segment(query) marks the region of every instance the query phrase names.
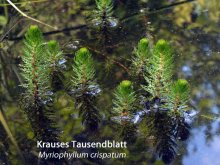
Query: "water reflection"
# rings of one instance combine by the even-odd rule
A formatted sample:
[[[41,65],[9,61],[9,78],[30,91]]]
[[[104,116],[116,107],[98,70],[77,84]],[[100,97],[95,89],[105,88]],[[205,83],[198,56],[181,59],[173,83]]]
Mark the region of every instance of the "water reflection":
[[[216,165],[220,164],[220,159],[218,159],[219,155],[220,145],[220,140],[219,127],[220,121],[214,121],[212,124],[212,132],[211,130],[212,137],[211,141],[207,141],[206,139],[207,135],[205,134],[206,126],[203,126],[196,129],[192,130],[192,137],[190,140],[190,142],[187,147],[187,155],[183,157],[183,164],[186,165],[196,164],[205,165]],[[218,134],[217,132],[218,130]]]
[[[192,76],[192,71],[190,67],[191,66],[185,65],[182,67],[182,72],[184,73],[185,77],[189,77]]]

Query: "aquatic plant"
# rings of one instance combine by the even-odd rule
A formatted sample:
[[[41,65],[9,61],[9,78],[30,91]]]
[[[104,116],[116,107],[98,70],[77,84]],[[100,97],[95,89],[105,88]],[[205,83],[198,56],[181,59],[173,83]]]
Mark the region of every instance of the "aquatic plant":
[[[161,39],[156,44],[153,49],[153,54],[151,58],[149,59],[149,63],[147,66],[147,72],[146,72],[144,77],[147,83],[147,86],[143,86],[145,90],[145,91],[149,92],[153,99],[154,98],[160,98],[167,97],[167,93],[169,90],[169,86],[171,85],[172,79],[173,59],[172,50],[170,46],[165,40]]]
[[[114,94],[113,107],[113,113],[116,115],[118,115],[121,121],[122,129],[121,135],[123,138],[125,140],[129,142],[134,141],[136,137],[136,127],[132,122],[133,114],[136,110],[136,106],[135,105],[137,100],[135,92],[134,93],[132,82],[128,80],[125,80],[121,82],[117,87]]]
[[[176,154],[177,140],[184,140],[188,139],[190,126],[186,122],[184,116],[185,111],[187,108],[187,104],[189,97],[189,85],[187,81],[183,79],[180,79],[173,83],[172,77],[173,63],[173,55],[172,50],[169,44],[164,40],[159,40],[156,44],[153,49],[152,55],[149,61],[144,77],[146,81],[147,85],[143,86],[144,89],[150,96],[145,103],[146,119],[150,134],[153,135],[155,142],[155,148],[156,152],[161,159],[166,163],[170,163],[174,158]]]
[[[48,42],[47,46],[47,50],[49,66],[49,74],[50,76],[52,89],[57,90],[62,89],[63,85],[63,81],[62,81],[64,78],[64,74],[63,76],[61,65],[58,63],[62,60],[64,60],[62,54],[62,50],[61,52],[60,46],[58,42],[54,40],[52,40]]]
[[[173,112],[176,114],[183,114],[184,112],[187,108],[187,103],[189,99],[189,83],[184,79],[180,79],[174,82],[173,81],[172,77],[173,63],[173,55],[171,46],[166,41],[162,39],[158,41],[153,49],[153,52],[148,64],[147,65],[144,77],[146,81],[147,85],[143,85],[143,89],[150,94],[150,100],[158,100],[161,104],[161,109],[169,111],[170,115],[172,115],[171,112]]]
[[[25,45],[24,50],[24,54],[22,57],[23,64],[21,65],[22,75],[23,79],[24,77],[24,82],[21,86],[25,88],[25,93],[24,97],[30,102],[36,104],[45,97],[45,92],[50,88],[49,83],[49,74],[48,69],[49,67],[47,61],[47,57],[45,54],[45,45],[44,43],[42,34],[40,30],[37,26],[31,26],[25,35],[25,39],[24,43]]]
[[[109,63],[116,64],[122,63],[127,67],[128,62],[123,58],[126,52],[132,49],[128,46],[131,40],[135,38],[143,32],[143,23],[149,27],[148,21],[152,21],[152,17],[148,15],[154,7],[158,7],[162,1],[148,1],[151,7],[148,13],[148,9],[140,8],[144,1],[130,1],[121,0],[115,1],[118,7],[117,12],[119,15],[121,22],[120,27],[116,30],[114,34],[112,32],[112,46],[107,45],[108,49],[99,44],[97,46],[97,38],[100,36],[96,36],[91,29],[87,29],[87,25],[82,25],[70,27],[69,26],[54,32],[50,32],[45,34],[53,34],[63,32],[66,34],[72,34],[72,30],[77,30],[75,37],[79,36],[80,43],[76,45],[71,43],[71,52],[77,49],[77,47],[82,44],[86,44],[98,54],[109,60]],[[155,131],[149,138],[155,138],[155,145],[157,146],[156,150],[161,157],[168,162],[170,161],[170,153],[175,153],[174,151],[176,146],[173,145],[177,138],[185,139],[184,132],[183,129],[180,133],[181,127],[186,128],[184,117],[185,106],[187,103],[187,98],[184,103],[178,100],[182,95],[174,90],[175,87],[172,78],[168,81],[167,93],[163,92],[164,90],[159,91],[158,94],[150,95],[148,90],[144,91],[148,97],[145,97],[144,101],[149,108],[144,109],[138,109],[142,113],[146,113],[147,118],[151,119],[152,114],[152,132]],[[61,91],[62,98],[58,99],[59,102],[54,105],[59,108],[61,113],[59,123],[65,126],[63,137],[68,134],[68,141],[74,137],[74,140],[86,141],[91,140],[89,136],[85,136],[84,132],[81,132],[81,126],[77,130],[79,118],[75,119],[76,116],[72,114],[68,107],[72,105],[72,101],[69,105],[69,98],[65,97],[65,91]],[[88,81],[79,81],[84,83],[73,83],[73,91],[76,96],[76,101],[77,108],[80,108],[80,112],[85,112],[89,106],[93,106],[93,110],[96,104],[95,102],[99,89],[96,83],[93,83],[96,76],[92,76]],[[53,4],[52,8],[61,11],[67,20],[58,21],[57,17],[51,22],[60,22],[64,25],[71,25],[76,23],[70,23],[68,19],[75,18],[76,14],[80,14],[79,20],[77,16],[78,23],[83,23],[81,18],[87,10],[83,10],[91,7],[86,5],[93,4],[92,1],[81,0],[70,3],[66,2],[62,5],[57,2]],[[148,56],[142,52],[138,45],[134,53],[132,67],[128,72],[138,73],[137,75],[141,77],[145,72],[145,77],[149,77],[148,69],[154,66],[152,61],[150,62],[153,52],[149,47],[150,54]],[[126,162],[130,162],[136,164],[146,163],[146,159],[149,160],[149,152],[142,152],[144,147],[147,148],[142,140],[137,144],[131,145],[124,151],[130,155]],[[102,109],[106,110],[109,106],[109,99],[111,95],[108,88],[112,88],[112,84],[119,79],[127,75],[127,70],[123,71],[118,67],[115,68],[110,68],[112,74],[109,76],[110,80],[102,79],[101,82],[105,83],[106,89],[106,94],[100,100],[101,105],[106,106]],[[130,138],[134,134],[130,134],[130,128],[128,128],[126,124],[133,123],[133,115],[137,109],[134,104],[130,110],[124,112],[122,103],[117,109],[116,113],[124,122],[122,123],[124,127],[122,135],[129,135],[125,138]],[[101,135],[97,134],[102,139],[106,138],[112,139],[117,132],[113,129],[111,129],[111,124],[107,117],[104,114],[103,117],[106,117],[103,122],[103,126],[101,128]],[[121,159],[118,160],[114,159],[100,159],[96,160],[92,159],[88,161],[83,159],[74,159],[69,162],[71,163],[87,164],[91,163],[104,164],[108,161],[109,165],[114,163],[119,164],[125,160]],[[49,81],[55,82],[53,76],[55,76],[59,67],[53,58],[50,63],[47,61],[49,65],[48,69]],[[6,34],[5,40],[15,38],[18,31],[16,29],[12,31],[10,30],[17,26],[5,28],[12,32],[8,35]],[[41,93],[39,94],[42,105],[43,113],[47,112],[44,106],[47,101],[47,95]],[[104,64],[100,57],[101,62],[99,62],[100,74],[99,76],[102,77],[104,73],[102,69]],[[31,5],[25,6],[21,2],[21,6],[31,12],[34,12],[31,7],[36,5]],[[21,138],[25,137],[23,130],[19,135],[19,143]],[[32,158],[32,152],[30,154],[26,155],[29,160],[34,162]],[[131,84],[136,87],[136,84],[139,88],[140,83],[135,81]],[[106,24],[109,27],[110,21],[100,21]],[[98,150],[86,150],[87,153],[93,152]],[[18,114],[14,116],[19,117],[18,121],[23,118]],[[139,104],[139,100],[137,99],[132,103]],[[48,50],[49,44],[44,43],[46,48]],[[9,115],[11,115],[11,107],[9,107]],[[17,118],[13,121],[17,126]],[[145,82],[144,84],[148,89],[148,83]],[[109,40],[106,36],[105,40],[109,43]],[[147,16],[146,23],[143,17]],[[175,34],[175,38],[178,37],[178,41],[180,37]],[[143,45],[148,43],[143,40]],[[125,45],[127,50],[124,49],[122,45]],[[13,18],[17,19],[17,17],[13,14]],[[71,77],[67,77],[67,81],[69,81]],[[143,133],[141,129],[137,133]],[[74,73],[76,75],[74,71],[71,70],[70,73]],[[7,77],[12,85],[11,79]],[[100,138],[95,138],[94,140],[100,140]],[[134,15],[136,11],[139,15]],[[178,131],[174,134],[173,130]],[[137,97],[137,92],[135,92],[135,96]],[[33,117],[36,111],[34,109]],[[90,115],[90,118],[96,118]],[[26,147],[27,145],[22,145],[22,147]],[[99,37],[103,41],[103,37]],[[52,55],[47,57],[53,57],[53,53]],[[129,57],[128,53],[125,57]],[[7,73],[9,69],[5,69]],[[80,149],[80,151],[84,151],[84,149]],[[159,161],[155,163],[161,164]],[[53,84],[51,89],[54,89]],[[18,30],[23,28],[21,26]],[[169,148],[173,149],[171,152]],[[103,20],[100,16],[99,19]],[[9,20],[12,23],[13,25],[13,21]],[[146,145],[150,145],[151,143],[146,144]],[[73,9],[72,6],[76,6]],[[191,14],[195,16],[195,13]],[[111,81],[113,77],[114,81]],[[34,149],[33,153],[36,153]],[[31,155],[31,160],[29,156],[29,155]],[[98,24],[100,23],[96,20]],[[114,35],[119,35],[115,37]],[[31,162],[26,164],[31,164]],[[157,19],[153,19],[153,21]],[[171,159],[173,159],[172,155]],[[150,163],[152,163],[150,159]],[[86,85],[91,84],[93,85]]]
[[[94,62],[90,53],[88,49],[86,48],[81,48],[81,49],[77,51],[74,58],[74,62],[72,68],[73,66],[73,74],[71,82],[72,87],[75,88],[79,87],[84,88],[82,87],[86,88],[90,85],[95,85],[95,73]]]
[[[48,42],[48,59],[49,57],[48,61],[49,61],[52,68],[51,67],[51,72],[55,72],[53,71],[57,70],[59,60],[63,59],[62,58],[62,51],[60,50],[60,46],[58,42],[54,40],[52,40]]]
[[[95,0],[96,4],[96,8],[98,9],[94,10],[93,15],[93,19],[92,21],[94,25],[99,26],[103,29],[102,30],[106,28],[107,27],[113,27],[117,25],[117,21],[116,19],[112,17],[113,13],[113,1],[111,0]]]
[[[25,44],[24,50],[24,54],[22,57],[23,64],[21,64],[22,75],[24,79],[24,83],[21,85],[25,90],[23,96],[23,103],[29,119],[37,137],[37,138],[41,140],[49,136],[50,138],[46,139],[57,139],[55,134],[47,131],[52,129],[51,128],[54,123],[49,119],[52,113],[46,114],[44,107],[46,106],[45,102],[49,99],[47,92],[50,88],[50,77],[48,68],[49,68],[48,58],[47,58],[45,45],[44,43],[42,34],[40,30],[37,26],[31,26],[28,30],[25,36],[24,44]]]
[[[113,4],[112,0],[95,0],[96,4],[98,10],[101,11],[105,10],[107,15],[107,16],[111,16],[112,14]]]
[[[135,76],[138,77],[138,75],[141,79],[142,78],[144,73],[146,73],[146,66],[148,63],[151,56],[151,51],[149,41],[147,38],[142,38],[139,42],[137,46],[134,50],[134,55],[132,59],[131,69],[134,73]]]
[[[175,156],[177,145],[176,141],[188,139],[190,126],[185,122],[184,113],[186,109],[189,93],[189,85],[186,80],[180,79],[175,82],[172,81],[173,58],[172,47],[164,40],[159,40],[151,51],[148,38],[142,38],[135,49],[135,55],[132,60],[132,64],[131,68],[137,73],[145,79],[146,83],[142,87],[149,97],[145,98],[145,108],[144,108],[146,120],[150,135],[154,137],[155,150],[158,155],[166,163],[171,162]],[[25,100],[29,100],[25,108],[35,133],[38,139],[47,139],[47,141],[58,141],[57,129],[53,120],[54,114],[47,105],[51,98],[47,94],[51,86],[52,77],[58,74],[59,68],[59,62],[62,58],[62,52],[59,45],[56,41],[51,41],[47,44],[44,43],[42,35],[37,26],[31,26],[26,35],[25,46],[25,54],[23,58],[22,74],[26,82],[22,85],[25,89]],[[100,112],[96,106],[96,99],[100,92],[100,88],[95,79],[95,63],[89,50],[83,47],[76,52],[73,60],[72,71],[72,75],[70,83],[71,90],[70,94],[74,97],[76,108],[79,109],[79,115],[82,119],[82,122],[85,126],[87,131],[94,131],[98,129],[101,118]],[[123,80],[115,89],[113,103],[113,114],[119,118],[121,126],[121,137],[128,142],[135,142],[137,134],[137,126],[134,122],[134,117],[137,111],[138,100],[137,95],[133,88],[133,83],[128,80]]]
[[[82,118],[82,122],[86,127],[89,130],[96,130],[100,121],[100,115],[98,110],[96,106],[95,105],[95,101],[97,96],[100,92],[99,86],[96,82],[95,77],[95,71],[94,62],[92,57],[88,49],[86,48],[80,48],[76,53],[74,59],[73,66],[72,64],[73,70],[73,75],[71,79],[71,86],[73,90],[72,94],[74,95],[76,103],[77,108],[80,109],[79,114]]]
[[[172,84],[170,88],[171,88],[170,93],[168,97],[168,102],[167,100],[168,105],[167,105],[171,110],[171,111],[177,115],[183,115],[183,113],[187,110],[188,106],[187,103],[189,99],[189,83],[184,79],[180,79],[178,80]]]
[[[115,94],[114,92],[115,99],[113,101],[113,112],[118,115],[123,116],[130,116],[135,110],[136,97],[135,93],[133,89],[132,82],[128,80],[125,80],[121,82],[116,89]]]
[[[180,79],[178,80],[172,84],[171,89],[170,95],[168,96],[167,107],[171,108],[169,112],[175,124],[176,128],[176,137],[181,140],[185,140],[189,137],[190,131],[189,133],[190,126],[185,120],[184,114],[185,116],[187,109],[188,111],[188,104],[187,106],[189,99],[189,84],[186,80],[182,79]]]
[[[53,44],[50,44],[49,49],[47,48],[45,43],[44,43],[42,34],[40,30],[37,26],[30,26],[30,27],[25,35],[24,45],[24,54],[22,58],[23,63],[21,65],[22,75],[24,79],[24,83],[21,85],[24,89],[23,99],[23,106],[33,129],[36,137],[39,140],[50,142],[55,142],[59,141],[58,136],[59,131],[58,130],[55,123],[55,113],[51,108],[49,103],[53,102],[51,96],[49,89],[50,89],[50,70],[49,70],[51,62],[51,58],[48,58],[47,52],[57,52],[57,46],[54,47]],[[63,160],[57,160],[50,159],[46,160],[40,160],[40,164],[44,164],[50,162],[63,162]],[[41,151],[46,151],[53,152],[51,151],[59,152],[61,149],[50,149],[52,148],[46,149],[45,148]],[[54,50],[50,49],[54,48]]]

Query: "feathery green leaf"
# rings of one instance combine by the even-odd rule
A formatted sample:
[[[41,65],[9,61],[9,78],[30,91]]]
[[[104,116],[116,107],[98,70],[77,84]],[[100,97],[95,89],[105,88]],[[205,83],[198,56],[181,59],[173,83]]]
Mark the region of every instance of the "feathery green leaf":
[[[77,51],[74,58],[73,71],[72,82],[72,86],[75,87],[90,85],[94,84],[95,69],[94,68],[94,62],[90,53],[88,49],[86,48],[81,48],[81,49]]]
[[[144,89],[148,92],[149,92],[154,99],[156,97],[161,98],[166,97],[168,90],[169,92],[169,87],[171,83],[173,64],[173,57],[172,50],[170,46],[167,42],[167,41],[161,39],[161,40],[158,41],[154,47],[152,57],[150,58],[149,65],[147,65],[147,71],[148,71],[145,75],[145,79],[148,84],[148,86],[144,86]]]
[[[134,53],[134,57],[132,59],[132,70],[136,73],[134,74],[138,75],[142,74],[146,72],[146,66],[149,61],[150,56],[151,58],[151,53],[149,45],[149,40],[146,38],[144,38],[140,40],[138,44],[137,48],[135,48]]]
[[[134,112],[135,108],[136,97],[135,93],[133,89],[133,85],[132,85],[131,81],[127,80],[125,80],[121,82],[116,89],[115,94],[114,93],[115,99],[113,101],[114,106],[113,109],[114,113],[115,113],[119,115],[130,115],[128,114]]]
[[[24,54],[22,57],[23,64],[21,65],[22,75],[24,79],[24,83],[22,85],[26,90],[25,94],[27,98],[33,101],[40,97],[42,98],[44,97],[44,93],[49,89],[49,74],[48,69],[47,56],[45,52],[45,47],[42,34],[40,30],[37,26],[31,26],[25,35],[24,45],[25,44],[24,50]]]
[[[179,79],[171,85],[171,88],[167,103],[168,103],[168,107],[174,112],[176,112],[182,114],[182,111],[187,110],[188,106],[187,107],[187,103],[189,99],[189,83],[184,79]]]

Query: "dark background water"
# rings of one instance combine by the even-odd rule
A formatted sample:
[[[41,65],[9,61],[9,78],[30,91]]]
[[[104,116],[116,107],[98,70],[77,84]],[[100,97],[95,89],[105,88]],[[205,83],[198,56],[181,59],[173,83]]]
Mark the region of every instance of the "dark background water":
[[[175,72],[174,76],[178,78],[185,78],[190,82],[191,88],[191,97],[190,104],[192,109],[198,112],[193,121],[192,125],[191,134],[188,140],[180,144],[177,156],[172,164],[177,165],[181,164],[188,165],[198,164],[203,165],[216,165],[220,164],[220,158],[218,157],[220,149],[220,124],[219,120],[220,92],[220,52],[219,48],[220,44],[219,22],[220,14],[220,3],[216,0],[200,0],[169,6],[180,1],[168,0],[170,1],[160,0],[156,1],[150,0],[135,1],[131,0],[116,0],[114,4],[114,16],[119,22],[112,22],[113,26],[106,34],[101,33],[91,22],[88,18],[95,5],[93,1],[85,0],[73,1],[59,0],[53,1],[49,0],[32,3],[27,3],[19,1],[22,4],[17,4],[21,9],[30,15],[59,29],[59,33],[55,31],[45,35],[45,40],[54,39],[58,40],[62,46],[64,56],[67,61],[66,81],[68,82],[71,72],[71,60],[74,54],[77,49],[84,46],[90,49],[96,61],[97,81],[101,86],[102,92],[98,100],[99,108],[104,120],[109,118],[112,107],[112,94],[115,88],[120,81],[130,78],[126,70],[122,65],[128,68],[130,63],[128,59],[132,56],[132,52],[140,39],[146,36],[151,38],[152,42],[162,38],[170,42],[174,49],[175,53]],[[24,34],[29,26],[35,23],[21,16],[9,6],[0,7],[1,17],[1,28],[0,32],[2,36],[0,54],[0,77],[1,86],[0,90],[1,108],[5,114],[10,129],[18,144],[29,163],[37,164],[35,156],[37,152],[33,134],[25,114],[19,106],[19,101],[21,90],[19,85],[22,81],[20,75],[19,66],[23,43],[20,39]],[[54,109],[57,113],[57,123],[62,131],[60,134],[62,141],[68,141],[74,138],[82,139],[83,129],[80,118],[76,117],[78,112],[75,110],[73,99],[62,90],[55,94],[55,104]],[[130,147],[129,156],[126,160],[104,160],[96,164],[156,164],[162,162],[154,161],[150,142],[145,143],[145,139],[140,134],[139,143],[142,144],[146,143],[146,147],[136,144]],[[103,124],[98,134],[89,136],[87,140],[96,140],[108,138],[118,139],[114,132],[118,126],[111,126]],[[8,157],[12,164],[22,164],[21,160],[10,141],[8,137],[6,140],[9,144]],[[39,25],[44,33],[49,32],[54,30],[42,25]],[[75,163],[81,164],[87,161],[81,160]]]

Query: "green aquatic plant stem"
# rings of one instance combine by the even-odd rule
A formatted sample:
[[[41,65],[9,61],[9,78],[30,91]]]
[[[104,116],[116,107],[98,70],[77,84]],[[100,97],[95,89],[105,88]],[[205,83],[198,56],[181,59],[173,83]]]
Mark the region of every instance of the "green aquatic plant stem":
[[[71,78],[73,88],[77,88],[81,86],[81,87],[85,88],[86,86],[93,85],[95,80],[94,79],[95,75],[94,62],[90,53],[88,49],[86,48],[81,48],[81,49],[77,51],[75,56],[74,58],[73,69],[73,73],[72,80]]]
[[[119,118],[120,116],[121,131],[120,135],[123,139],[129,143],[133,143],[136,139],[137,132],[135,131],[137,130],[136,126],[131,120],[133,117],[133,113],[135,112],[136,108],[136,102],[137,100],[136,95],[133,89],[133,85],[131,81],[127,80],[123,80],[117,87],[114,94],[113,105],[113,114],[118,116]]]
[[[54,40],[50,40],[52,41],[49,41],[47,45],[48,47],[47,51],[48,55],[48,61],[50,65],[51,70],[50,72],[51,74],[57,70],[58,70],[58,61],[62,59],[62,52],[60,48],[60,46],[58,42]]]
[[[153,54],[149,61],[149,63],[147,66],[147,74],[144,76],[146,81],[148,85],[143,87],[145,90],[151,94],[152,98],[159,97],[157,98],[162,98],[166,96],[169,91],[169,87],[172,81],[171,79],[172,77],[173,61],[173,57],[172,50],[170,46],[167,41],[160,39],[156,44],[153,49]]]
[[[93,23],[94,21],[95,25],[99,25],[99,26],[103,32],[106,32],[107,31],[107,27],[112,25],[111,24],[112,19],[114,20],[116,20],[112,18],[113,12],[113,4],[112,0],[96,0],[96,5],[97,9],[93,12],[92,19],[93,17]]]
[[[97,9],[101,12],[103,12],[107,15],[105,16],[111,16],[112,15],[112,11],[113,5],[112,0],[95,0],[96,2]]]
[[[58,142],[59,135],[59,131],[56,126],[55,118],[56,118],[54,110],[49,106],[52,102],[52,97],[53,93],[49,91],[51,91],[51,86],[50,79],[51,81],[50,69],[51,59],[54,59],[47,56],[50,55],[55,58],[57,53],[59,50],[56,42],[52,41],[48,44],[44,42],[42,34],[40,30],[37,26],[31,26],[28,30],[25,35],[24,46],[24,54],[22,58],[23,63],[21,64],[21,68],[23,79],[24,77],[24,82],[22,86],[25,90],[22,101],[24,109],[30,122],[32,128],[34,132],[36,139],[49,142]],[[55,151],[60,152],[59,148],[56,149],[52,148],[41,148],[40,151],[51,152]],[[45,160],[41,159],[41,161],[50,162],[57,161],[51,159]],[[48,164],[47,162],[43,164]]]
[[[49,67],[49,71],[51,87],[53,91],[54,92],[55,92],[63,88],[63,81],[65,78],[65,77],[62,71],[65,66],[61,63],[60,62],[60,61],[64,61],[65,63],[65,60],[63,56],[63,52],[61,50],[60,46],[58,42],[54,40],[52,40],[47,43],[47,51]]]
[[[189,98],[189,83],[184,79],[179,79],[171,85],[170,95],[169,93],[167,104],[168,102],[168,108],[170,108],[172,112],[174,112],[176,114],[182,114],[183,112],[183,111],[187,110],[187,105]]]
[[[45,51],[45,45],[44,43],[42,34],[40,30],[37,26],[31,26],[28,30],[25,36],[25,40],[24,43],[25,45],[24,50],[24,54],[22,57],[23,64],[21,65],[22,75],[24,79],[24,83],[21,85],[26,89],[25,92],[25,96],[29,101],[37,103],[35,102],[39,101],[39,99],[44,97],[44,93],[49,89],[49,77],[48,66],[47,57]]]
[[[134,113],[135,108],[136,96],[135,91],[134,93],[132,82],[128,80],[123,80],[118,86],[115,91],[114,96],[115,97],[113,101],[113,112],[118,115],[127,116],[129,116],[133,111]]]
[[[151,52],[149,44],[149,40],[146,38],[142,38],[139,42],[137,46],[134,51],[134,57],[132,59],[132,69],[135,74],[135,75],[139,75],[145,73],[146,69],[146,65],[147,65],[151,56]]]
[[[71,85],[75,94],[74,95],[76,103],[75,104],[77,108],[78,110],[79,108],[79,114],[82,118],[82,122],[85,126],[88,131],[93,131],[97,130],[100,120],[101,117],[98,110],[96,106],[96,98],[100,90],[96,82],[95,77],[95,70],[94,61],[91,54],[87,48],[82,48],[77,51],[75,55],[74,60],[72,67],[73,67],[73,75],[71,81]]]

